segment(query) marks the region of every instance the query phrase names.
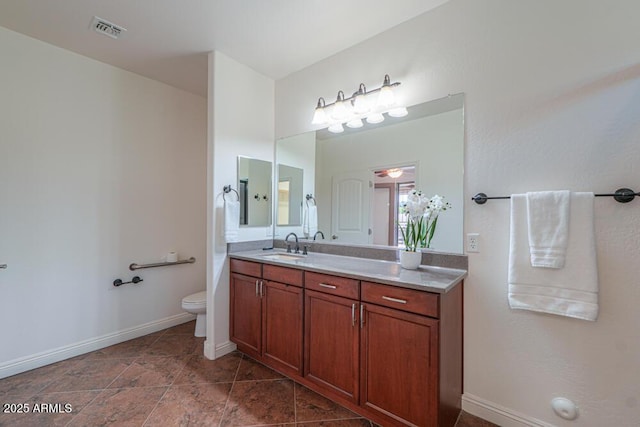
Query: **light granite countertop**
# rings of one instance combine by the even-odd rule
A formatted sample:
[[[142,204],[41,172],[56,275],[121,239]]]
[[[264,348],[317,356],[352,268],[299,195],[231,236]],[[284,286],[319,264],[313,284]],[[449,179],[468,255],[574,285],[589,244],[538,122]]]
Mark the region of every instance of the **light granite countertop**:
[[[416,270],[403,269],[398,262],[395,262],[320,253],[311,253],[291,259],[275,259],[274,255],[280,254],[287,255],[285,250],[253,250],[230,253],[228,257],[246,260],[328,274],[334,274],[360,280],[367,280],[390,285],[430,292],[441,293],[446,293],[467,276],[467,270],[446,268],[434,266],[422,265]]]

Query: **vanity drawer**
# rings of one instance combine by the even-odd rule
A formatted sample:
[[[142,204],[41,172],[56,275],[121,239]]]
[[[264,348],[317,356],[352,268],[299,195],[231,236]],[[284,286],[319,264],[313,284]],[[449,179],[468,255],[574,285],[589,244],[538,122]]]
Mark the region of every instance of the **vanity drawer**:
[[[303,271],[295,269],[267,264],[263,264],[263,278],[267,280],[281,283],[286,284],[302,287],[303,281]]]
[[[334,276],[311,272],[305,272],[305,288],[348,298],[353,299],[359,299],[359,281],[357,280]]]
[[[254,262],[246,261],[232,258],[230,261],[230,268],[231,272],[238,273],[250,276],[257,277],[262,277],[262,264]]]
[[[439,295],[410,289],[362,281],[362,301],[401,310],[432,317],[439,317]]]

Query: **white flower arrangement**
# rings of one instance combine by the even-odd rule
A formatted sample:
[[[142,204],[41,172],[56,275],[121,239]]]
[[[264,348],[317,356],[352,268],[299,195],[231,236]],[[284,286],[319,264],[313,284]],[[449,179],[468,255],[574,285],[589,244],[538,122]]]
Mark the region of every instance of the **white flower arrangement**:
[[[399,226],[405,245],[405,250],[415,252],[420,248],[429,248],[436,229],[438,217],[441,211],[445,211],[451,207],[449,203],[444,201],[444,197],[437,195],[429,198],[418,190],[412,190],[408,196],[407,202],[402,205],[403,212],[407,217],[407,224],[405,228]]]

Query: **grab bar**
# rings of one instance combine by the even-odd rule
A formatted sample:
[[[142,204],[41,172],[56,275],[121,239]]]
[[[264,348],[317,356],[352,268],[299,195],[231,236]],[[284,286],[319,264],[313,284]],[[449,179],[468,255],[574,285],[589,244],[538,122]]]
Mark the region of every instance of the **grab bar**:
[[[180,260],[173,262],[162,262],[158,263],[144,264],[140,265],[135,263],[130,264],[129,269],[132,271],[140,269],[148,268],[152,268],[159,267],[175,265],[191,263],[191,264],[196,262],[196,258],[192,257],[185,260]]]

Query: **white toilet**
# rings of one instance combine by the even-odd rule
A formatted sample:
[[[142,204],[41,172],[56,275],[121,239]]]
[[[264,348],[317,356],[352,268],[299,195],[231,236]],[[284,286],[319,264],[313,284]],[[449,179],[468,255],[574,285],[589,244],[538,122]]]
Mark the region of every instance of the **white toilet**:
[[[206,291],[196,293],[187,296],[182,299],[182,308],[188,312],[197,315],[194,335],[197,337],[206,337],[206,299],[207,295]]]

